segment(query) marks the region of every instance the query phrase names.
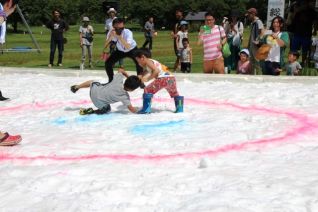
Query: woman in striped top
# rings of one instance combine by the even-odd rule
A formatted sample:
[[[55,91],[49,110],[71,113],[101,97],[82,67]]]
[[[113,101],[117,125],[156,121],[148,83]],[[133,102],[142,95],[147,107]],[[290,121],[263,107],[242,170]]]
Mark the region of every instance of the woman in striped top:
[[[215,19],[212,13],[208,11],[205,15],[205,24],[200,30],[198,42],[199,45],[203,44],[204,53],[204,57],[203,68],[204,73],[215,73],[224,74],[224,59],[222,55],[222,47],[226,42],[226,35],[223,27],[221,26],[215,25]]]

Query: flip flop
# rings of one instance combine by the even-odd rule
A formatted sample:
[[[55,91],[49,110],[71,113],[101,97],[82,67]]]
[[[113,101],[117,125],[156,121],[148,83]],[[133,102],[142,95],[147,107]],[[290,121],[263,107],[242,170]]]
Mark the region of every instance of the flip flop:
[[[0,140],[0,146],[12,146],[17,144],[21,142],[22,138],[20,135],[16,135],[14,136],[7,134],[9,133],[3,133],[6,135],[1,139]]]

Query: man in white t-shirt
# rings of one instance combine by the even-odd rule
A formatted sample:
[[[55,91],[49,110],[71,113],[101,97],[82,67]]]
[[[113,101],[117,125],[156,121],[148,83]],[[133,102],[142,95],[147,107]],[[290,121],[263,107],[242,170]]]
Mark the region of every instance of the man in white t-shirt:
[[[131,30],[125,28],[124,24],[124,20],[121,18],[116,18],[113,22],[113,28],[111,32],[109,32],[109,35],[105,43],[105,47],[106,46],[111,42],[115,42],[116,44],[116,48],[115,50],[106,61],[105,63],[105,67],[110,83],[113,79],[114,74],[113,71],[113,67],[115,63],[119,61],[119,60],[127,57],[131,58],[134,62],[136,66],[137,73],[139,76],[142,72],[142,67],[139,66],[134,56],[134,51],[137,50],[137,44],[133,37],[133,34]]]

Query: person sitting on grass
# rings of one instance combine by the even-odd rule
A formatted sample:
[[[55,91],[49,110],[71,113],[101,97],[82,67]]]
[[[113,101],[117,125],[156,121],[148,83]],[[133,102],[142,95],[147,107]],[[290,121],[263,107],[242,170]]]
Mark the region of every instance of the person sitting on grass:
[[[111,111],[110,104],[118,102],[122,102],[132,113],[136,113],[137,109],[132,106],[128,92],[134,91],[136,89],[143,86],[142,81],[138,77],[133,75],[129,76],[122,68],[118,68],[118,72],[114,77],[114,78],[110,83],[104,84],[97,82],[92,81],[92,80],[84,82],[78,85],[71,86],[71,92],[75,93],[82,88],[86,88],[90,87],[90,97],[93,103],[98,109],[94,110],[93,108],[81,109],[80,112],[81,115],[96,114],[105,114]],[[127,78],[124,83],[123,82],[124,77],[128,77]]]
[[[151,52],[147,49],[138,49],[135,53],[135,57],[138,63],[143,69],[141,78],[142,82],[147,82],[153,80],[151,83],[144,88],[143,101],[143,108],[137,113],[144,114],[151,113],[151,100],[154,94],[160,90],[164,88],[166,89],[171,97],[174,98],[176,109],[175,113],[183,112],[183,105],[184,97],[179,95],[176,84],[176,80],[174,76],[168,71],[166,66],[155,60],[151,59]]]

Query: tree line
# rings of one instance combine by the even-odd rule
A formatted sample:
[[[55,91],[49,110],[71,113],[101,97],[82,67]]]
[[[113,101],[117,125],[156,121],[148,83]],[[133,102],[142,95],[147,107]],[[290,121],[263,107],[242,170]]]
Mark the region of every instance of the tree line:
[[[181,1],[173,0],[149,1],[150,0],[20,0],[19,5],[26,19],[31,26],[37,26],[45,24],[51,17],[52,10],[57,9],[59,10],[66,21],[71,24],[78,24],[83,16],[87,16],[91,19],[93,23],[104,23],[106,12],[109,7],[116,7],[119,13],[116,15],[122,17],[128,20],[133,20],[142,24],[146,21],[147,17],[152,16],[155,18],[157,27],[163,26],[168,27],[174,22],[175,18],[174,13],[175,9],[179,8],[183,9],[185,13],[192,11],[205,11],[212,10],[218,19],[229,14],[234,9],[239,11],[243,16],[247,8],[252,7],[256,7],[259,11],[259,17],[262,19],[266,18],[267,8],[267,0],[185,0]],[[14,13],[8,22],[11,22],[16,31],[21,20],[18,14]]]

